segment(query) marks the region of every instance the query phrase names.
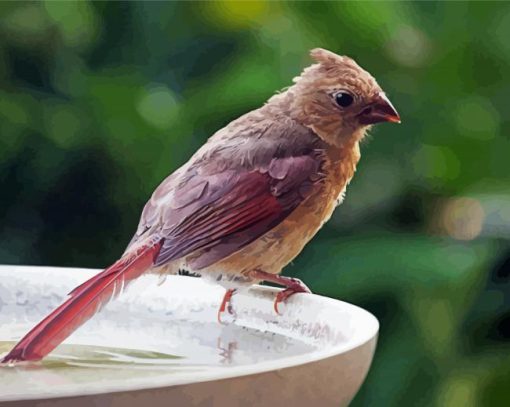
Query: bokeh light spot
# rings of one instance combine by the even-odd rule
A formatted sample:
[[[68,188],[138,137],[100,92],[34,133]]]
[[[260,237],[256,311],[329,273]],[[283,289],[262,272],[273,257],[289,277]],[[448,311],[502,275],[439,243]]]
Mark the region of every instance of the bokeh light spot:
[[[460,134],[474,139],[485,140],[489,140],[495,137],[498,132],[500,118],[498,113],[487,99],[480,97],[472,97],[474,98],[461,99],[456,107],[454,116],[455,122]]]
[[[2,120],[6,120],[19,125],[27,125],[29,122],[29,117],[27,113],[22,105],[13,100],[12,96],[5,93],[0,93],[0,116]]]
[[[13,39],[17,42],[21,43],[30,41],[37,40],[37,36],[41,35],[51,27],[51,23],[40,6],[34,3],[12,10],[8,15],[4,17],[1,26],[6,29],[7,32],[14,34]]]
[[[420,67],[425,63],[431,52],[431,42],[424,32],[415,27],[408,25],[401,25],[391,34],[391,38],[386,44],[386,51],[395,61],[402,65],[410,67]]]
[[[441,183],[445,180],[454,180],[459,176],[460,170],[460,162],[454,151],[448,147],[444,146],[440,146],[424,145],[426,144],[420,146],[412,159],[412,163],[416,174],[422,178],[432,183]]]
[[[453,238],[460,240],[472,240],[480,235],[484,223],[485,215],[484,211],[479,201],[472,198],[464,197],[448,199],[444,205],[441,211],[440,219],[443,231]]]
[[[175,117],[178,107],[175,97],[172,91],[165,86],[161,85],[154,86],[144,91],[139,100],[137,106],[137,111],[144,120],[155,127],[161,129],[166,129],[170,127]]]
[[[72,46],[86,44],[93,40],[98,31],[97,19],[91,6],[88,2],[71,2],[45,1],[44,6],[49,16],[58,26],[65,43]]]
[[[262,19],[268,17],[267,8],[267,3],[263,1],[232,1],[222,0],[220,1],[206,2],[202,11],[202,16],[215,25],[218,25],[225,29],[240,29],[260,24]]]
[[[467,407],[474,407],[478,405],[477,401],[477,388],[480,383],[476,383],[479,379],[479,375],[469,375],[466,371],[461,375],[456,375],[446,380],[442,386],[439,396],[439,405],[446,407],[456,407],[460,406]]]

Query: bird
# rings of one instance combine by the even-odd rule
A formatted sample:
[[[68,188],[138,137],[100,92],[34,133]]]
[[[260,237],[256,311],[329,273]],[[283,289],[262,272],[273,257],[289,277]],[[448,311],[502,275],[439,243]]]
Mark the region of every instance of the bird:
[[[145,273],[176,274],[182,269],[222,285],[226,291],[218,311],[218,320],[226,309],[231,311],[231,299],[237,290],[262,282],[274,283],[286,287],[275,296],[274,309],[280,314],[279,305],[293,294],[311,292],[301,280],[280,275],[282,269],[295,258],[329,218],[342,200],[360,159],[360,143],[374,124],[386,122],[400,123],[400,116],[374,77],[350,58],[322,48],[315,48],[309,52],[313,63],[293,79],[292,85],[273,95],[260,107],[241,116],[213,134],[186,163],[166,178],[156,189],[143,209],[138,227],[121,258],[112,265],[71,291],[65,301],[24,336],[3,359],[2,363],[41,360],[130,282]]]

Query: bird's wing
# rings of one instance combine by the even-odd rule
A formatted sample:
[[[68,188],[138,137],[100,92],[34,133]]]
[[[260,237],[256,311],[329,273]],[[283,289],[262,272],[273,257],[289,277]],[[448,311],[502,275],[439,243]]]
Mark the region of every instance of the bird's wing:
[[[323,150],[310,150],[309,152],[297,155],[272,159],[266,165],[248,169],[225,170],[211,174],[195,173],[177,186],[174,182],[163,183],[155,192],[155,199],[146,206],[140,225],[139,234],[158,220],[158,233],[163,237],[164,242],[155,264],[162,265],[172,260],[194,253],[191,265],[195,271],[206,267],[230,255],[269,231],[282,221],[302,202],[311,195],[322,179],[321,170],[324,158]]]

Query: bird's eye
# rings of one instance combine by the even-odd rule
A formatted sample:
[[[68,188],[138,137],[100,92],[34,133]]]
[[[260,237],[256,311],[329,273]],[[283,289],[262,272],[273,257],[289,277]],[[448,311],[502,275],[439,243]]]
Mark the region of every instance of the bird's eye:
[[[353,102],[354,101],[354,97],[349,93],[345,91],[340,91],[335,94],[335,100],[337,104],[341,107],[346,107],[350,106]]]

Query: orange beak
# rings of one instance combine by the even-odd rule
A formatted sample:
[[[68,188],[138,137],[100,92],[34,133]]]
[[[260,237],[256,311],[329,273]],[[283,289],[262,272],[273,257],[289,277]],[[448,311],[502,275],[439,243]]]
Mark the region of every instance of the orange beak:
[[[383,92],[379,92],[379,93],[373,101],[364,108],[358,116],[361,124],[367,125],[384,122],[401,123],[400,117],[398,113],[390,101],[387,97]]]

